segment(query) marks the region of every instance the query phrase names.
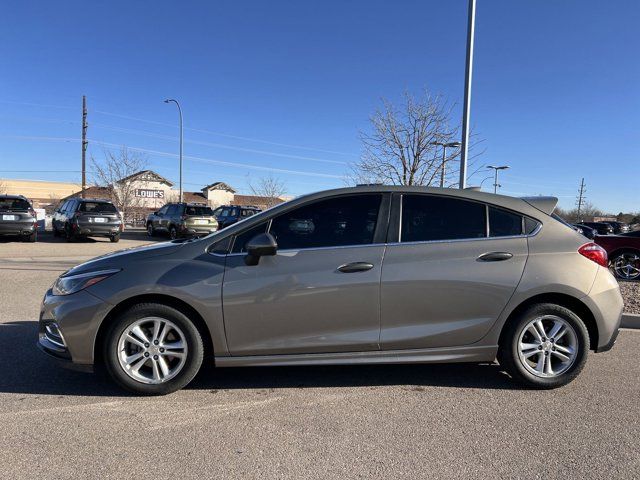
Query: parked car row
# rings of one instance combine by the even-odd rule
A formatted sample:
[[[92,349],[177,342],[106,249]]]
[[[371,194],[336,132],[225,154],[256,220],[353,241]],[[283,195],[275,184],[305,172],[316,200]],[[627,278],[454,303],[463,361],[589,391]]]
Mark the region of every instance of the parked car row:
[[[615,221],[608,221],[606,222],[581,222],[573,225],[575,227],[583,230],[583,234],[589,238],[593,238],[594,235],[615,235],[627,233],[630,229],[628,225],[624,223]]]
[[[227,227],[239,221],[252,216],[262,210],[255,207],[235,205],[217,207],[214,211],[209,206],[187,203],[168,203],[159,210],[149,215],[146,222],[148,236],[154,236],[160,233],[166,234],[172,239],[188,236],[199,236],[206,235]]]

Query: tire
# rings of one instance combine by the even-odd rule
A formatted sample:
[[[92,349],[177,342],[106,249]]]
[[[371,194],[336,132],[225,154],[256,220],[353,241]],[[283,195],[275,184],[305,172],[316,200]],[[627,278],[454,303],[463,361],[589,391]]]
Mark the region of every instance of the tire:
[[[134,306],[119,316],[109,327],[103,346],[103,357],[106,369],[115,382],[123,388],[140,395],[165,395],[176,391],[184,387],[195,377],[203,362],[204,348],[202,338],[197,328],[182,312],[163,304],[143,303]],[[154,346],[153,339],[153,321],[166,322],[159,332],[165,331],[166,335],[164,342]],[[181,358],[174,357],[167,349],[163,351],[163,345],[187,345]],[[129,374],[125,369],[127,354],[127,349],[130,358],[140,354],[140,358],[129,363]],[[137,331],[142,331],[148,342],[142,343]],[[140,345],[129,342],[127,338],[134,338]],[[167,371],[161,368],[164,361]],[[127,333],[129,328],[133,329]]]
[[[171,226],[169,230],[169,238],[173,240],[178,238],[178,234],[176,229],[175,226]]]
[[[640,278],[640,252],[632,250],[625,250],[616,253],[610,260],[609,264],[611,270],[616,277],[623,280],[636,280]]]
[[[37,231],[35,231],[30,235],[29,235],[24,238],[25,242],[33,243],[37,242]]]
[[[540,389],[552,389],[568,384],[576,378],[584,367],[590,346],[587,328],[581,319],[572,311],[564,307],[554,304],[545,303],[531,306],[506,326],[500,341],[498,359],[502,367],[517,381],[529,387]],[[532,323],[538,320],[542,322],[542,331]],[[561,327],[553,337],[550,336],[558,325]]]
[[[58,237],[60,237],[60,233],[55,226],[54,224],[53,229],[53,236],[57,238]]]
[[[67,226],[64,227],[64,232],[65,238],[67,242],[71,242],[74,240],[74,236],[71,232],[69,227]]]
[[[120,239],[120,234],[115,234],[117,235],[112,235],[108,238],[110,238],[110,242],[114,243],[118,243]]]
[[[148,223],[147,228],[147,235],[150,237],[154,237],[155,235],[155,230],[152,223]]]

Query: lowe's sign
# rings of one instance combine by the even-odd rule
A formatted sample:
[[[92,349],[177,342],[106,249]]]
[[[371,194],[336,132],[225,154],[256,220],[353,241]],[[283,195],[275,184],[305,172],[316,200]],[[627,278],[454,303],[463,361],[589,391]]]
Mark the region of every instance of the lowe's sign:
[[[164,197],[164,191],[162,190],[148,189],[136,189],[135,192],[135,196],[137,197],[153,199],[163,199]]]

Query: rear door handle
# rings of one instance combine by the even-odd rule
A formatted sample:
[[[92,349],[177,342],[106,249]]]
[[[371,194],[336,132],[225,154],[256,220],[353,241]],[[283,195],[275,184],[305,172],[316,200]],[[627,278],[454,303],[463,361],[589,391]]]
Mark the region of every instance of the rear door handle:
[[[479,256],[477,259],[478,261],[491,262],[502,261],[510,259],[513,257],[513,254],[506,252],[489,252]]]
[[[338,267],[338,271],[345,273],[353,273],[358,272],[367,271],[373,268],[375,266],[371,263],[365,262],[355,262],[351,263],[345,264]]]

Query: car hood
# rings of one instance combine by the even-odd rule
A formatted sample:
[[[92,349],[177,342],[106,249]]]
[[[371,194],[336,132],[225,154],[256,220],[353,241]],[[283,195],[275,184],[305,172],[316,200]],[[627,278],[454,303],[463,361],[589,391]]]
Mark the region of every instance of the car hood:
[[[164,242],[140,247],[134,247],[106,254],[95,258],[76,266],[66,272],[61,276],[65,276],[113,268],[124,268],[131,262],[139,259],[172,254],[177,251],[183,246],[184,242]]]

